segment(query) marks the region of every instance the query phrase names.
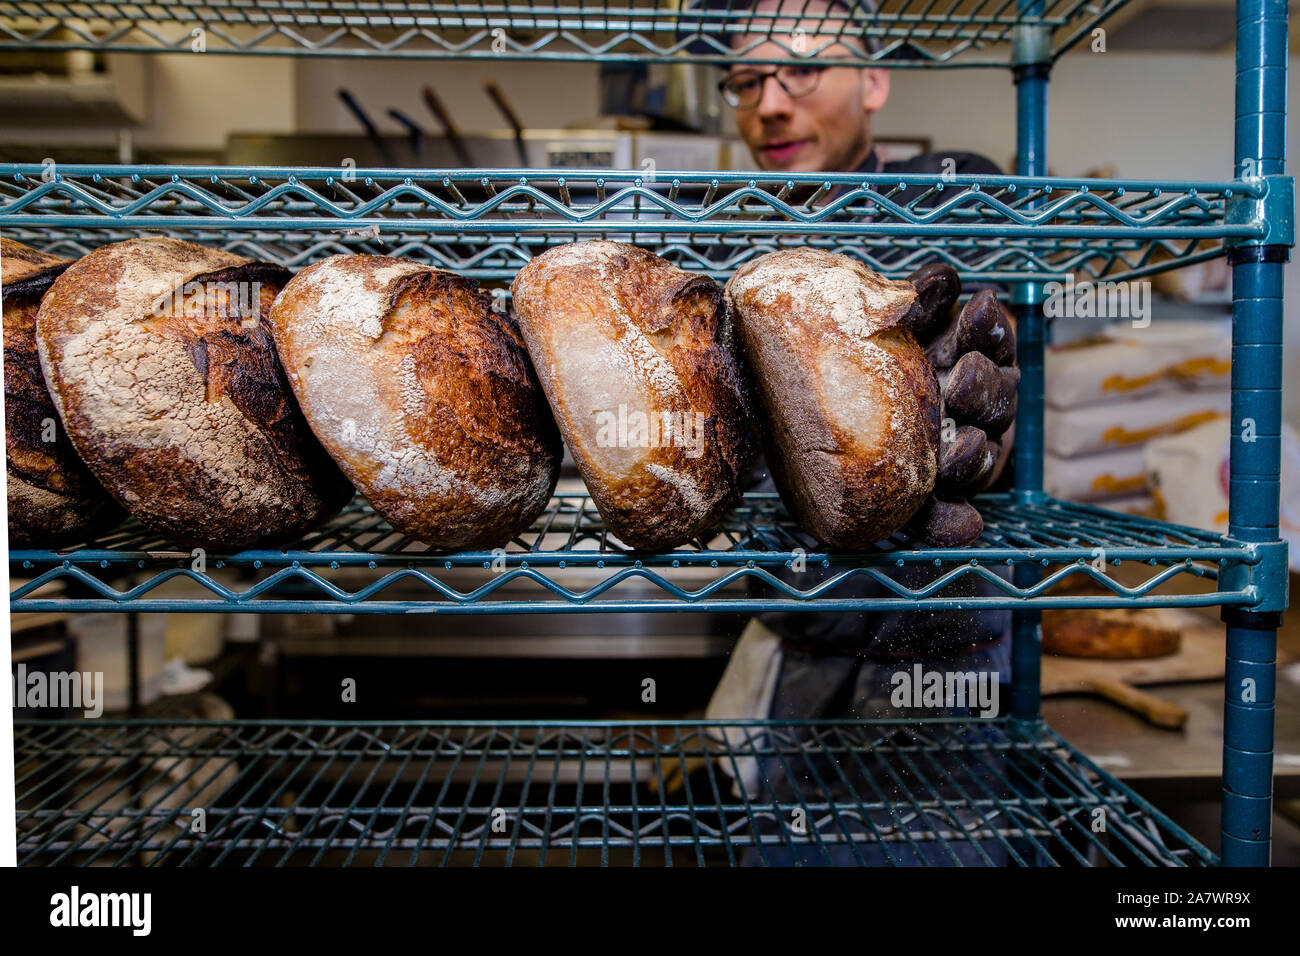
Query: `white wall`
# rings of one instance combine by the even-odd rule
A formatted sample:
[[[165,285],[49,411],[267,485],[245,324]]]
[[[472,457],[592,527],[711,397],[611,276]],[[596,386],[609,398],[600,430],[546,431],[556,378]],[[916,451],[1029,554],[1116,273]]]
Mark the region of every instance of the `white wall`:
[[[214,146],[224,144],[229,131],[254,129],[293,129],[296,75],[292,61],[274,57],[227,57],[211,54],[179,54],[154,58],[153,117],[139,133],[141,142],[171,146]]]
[[[1070,177],[1104,164],[1113,164],[1122,178],[1229,179],[1232,167],[1234,62],[1232,56],[1129,54],[1092,54],[1084,52],[1065,57],[1053,70],[1049,86],[1048,161],[1053,173]],[[1011,161],[1015,142],[1015,94],[1009,71],[975,72],[896,70],[892,76],[891,100],[877,118],[876,132],[883,136],[930,135],[936,148],[961,149],[984,153],[1004,167]]]

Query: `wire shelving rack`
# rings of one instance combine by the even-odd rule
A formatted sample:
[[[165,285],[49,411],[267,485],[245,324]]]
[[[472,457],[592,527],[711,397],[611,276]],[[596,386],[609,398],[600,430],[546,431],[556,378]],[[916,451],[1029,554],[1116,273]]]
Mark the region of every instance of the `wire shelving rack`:
[[[552,243],[599,237],[642,245],[684,267],[724,279],[747,261],[784,246],[813,244],[852,255],[879,272],[898,277],[936,260],[950,264],[969,281],[1017,282],[1080,279],[1128,280],[1222,255],[1226,243],[1267,242],[1287,227],[1258,212],[1268,203],[1286,204],[1286,184],[1272,181],[1180,182],[1063,179],[1050,177],[720,172],[514,169],[468,170],[150,166],[110,167],[57,165],[0,166],[0,213],[15,235],[71,257],[147,228],[296,268],[333,254],[364,252],[414,256],[485,281],[508,282],[533,253]]]
[[[875,13],[832,10],[808,17],[813,26],[804,35],[792,34],[776,16],[753,13],[736,4],[712,4],[703,9],[657,0],[599,0],[589,3],[530,3],[405,0],[399,4],[377,0],[187,0],[169,4],[124,0],[5,0],[0,3],[0,50],[63,49],[134,52],[184,52],[460,60],[489,59],[725,63],[736,50],[748,53],[767,41],[779,44],[774,61],[810,62],[842,36],[870,38],[874,50],[851,45],[842,49],[864,64],[886,62],[891,66],[1003,66],[1018,29],[1041,26],[1054,38],[1049,54],[1055,59],[1085,39],[1127,0],[1046,0],[1032,11],[1010,0],[883,0]]]
[[[23,723],[18,728],[19,861],[24,865],[248,865],[647,864],[674,866],[812,864],[1208,865],[1214,858],[1188,835],[1045,728],[999,720],[978,722],[931,720],[920,723],[780,721],[725,723],[656,722],[399,723],[185,722],[82,721]],[[763,776],[755,792],[737,791],[714,763],[736,770],[745,761],[773,761],[785,773]],[[179,794],[201,794],[202,818]],[[673,772],[683,773],[684,785],[668,793]],[[133,799],[125,813],[114,801],[129,792]]]
[[[185,863],[593,862],[1116,863],[1186,865],[1221,861],[1046,727],[1038,710],[1039,612],[1049,606],[1220,605],[1227,624],[1222,863],[1268,863],[1276,627],[1287,600],[1287,549],[1278,539],[1282,265],[1293,242],[1293,182],[1284,172],[1287,6],[1279,0],[1239,0],[1236,168],[1224,182],[1062,180],[1046,177],[1046,87],[1051,64],[1122,3],[897,0],[864,21],[832,22],[830,30],[877,40],[861,60],[897,66],[1012,66],[1018,105],[1017,176],[961,177],[631,171],[8,165],[0,167],[0,230],[66,257],[140,233],[176,235],[296,267],[342,251],[405,255],[501,284],[543,246],[595,235],[644,245],[682,265],[723,279],[749,258],[786,244],[825,244],[895,277],[933,261],[951,262],[967,280],[1010,282],[1019,316],[1021,378],[1014,493],[980,501],[988,532],[973,549],[916,551],[900,541],[854,555],[827,553],[800,538],[775,501],[751,498],[716,531],[668,555],[632,553],[608,536],[583,496],[557,496],[535,527],[498,553],[438,554],[390,533],[359,500],[326,526],[281,549],[196,557],[131,524],[72,550],[11,552],[11,609],[457,613],[998,607],[1013,609],[1013,676],[1010,712],[993,720],[757,722],[710,726],[688,721],[630,723],[38,721],[17,726],[21,862]],[[1225,254],[1234,270],[1233,435],[1251,418],[1256,440],[1232,442],[1230,532],[1220,536],[1050,500],[1041,491],[1044,284],[1069,276],[1121,281]],[[750,13],[673,11],[662,5],[519,6],[215,0],[162,5],[0,1],[0,49],[168,50],[189,48],[197,29],[212,52],[363,56],[720,62],[735,32],[786,40]],[[714,765],[760,760],[765,794],[738,797]],[[884,571],[924,563],[947,569],[933,587],[901,587]],[[429,589],[425,600],[389,600],[384,590],[412,578]],[[801,40],[785,47],[781,62],[813,61],[821,48]],[[797,560],[825,572],[811,588],[785,579]],[[1108,570],[1126,564],[1150,568],[1143,583],[1122,586]],[[1085,577],[1102,586],[1101,595],[1061,594],[1055,586]],[[206,594],[174,598],[162,591],[176,577],[197,582]],[[685,795],[665,792],[672,763],[681,764]],[[247,587],[231,588],[208,572],[235,568]],[[490,825],[501,806],[515,814],[503,834]],[[1100,809],[1109,829],[1103,839],[1087,823]],[[994,591],[980,598],[960,589],[975,579]],[[201,834],[185,823],[200,808],[209,822]],[[1190,594],[1162,590],[1174,580],[1195,583]],[[866,579],[879,587],[873,597],[852,593]]]

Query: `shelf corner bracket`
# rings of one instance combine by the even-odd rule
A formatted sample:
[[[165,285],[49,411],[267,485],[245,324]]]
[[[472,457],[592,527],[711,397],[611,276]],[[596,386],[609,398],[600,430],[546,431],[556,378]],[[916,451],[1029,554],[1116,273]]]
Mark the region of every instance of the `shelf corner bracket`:
[[[1257,183],[1263,183],[1263,190],[1247,188],[1226,201],[1225,222],[1229,225],[1256,225],[1260,231],[1257,238],[1232,237],[1225,241],[1227,245],[1260,245],[1295,246],[1295,197],[1293,176],[1269,175],[1253,181],[1249,180],[1242,181],[1243,186],[1250,187]]]

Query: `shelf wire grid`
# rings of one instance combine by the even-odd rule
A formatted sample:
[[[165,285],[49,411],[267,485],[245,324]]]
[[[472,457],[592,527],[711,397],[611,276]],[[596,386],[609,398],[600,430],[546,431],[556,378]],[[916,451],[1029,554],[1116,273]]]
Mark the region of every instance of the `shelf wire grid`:
[[[773,13],[713,4],[707,9],[679,9],[679,4],[658,0],[528,3],[410,0],[185,0],[167,3],[117,0],[0,0],[0,50],[69,50],[218,53],[352,57],[702,63],[724,64],[741,54],[762,62],[812,62],[833,47],[836,55],[861,64],[886,63],[890,66],[1007,67],[1016,30],[1037,25],[1049,31],[1052,57],[1063,55],[1127,0],[1045,0],[1028,13],[1011,0],[883,0],[876,11],[832,9],[802,13],[798,30]]]
[[[531,257],[550,245],[598,237],[641,245],[685,268],[724,279],[748,261],[779,248],[810,245],[850,254],[882,274],[899,278],[930,262],[948,262],[968,281],[1128,280],[1214,257],[1228,244],[1264,238],[1269,227],[1262,217],[1228,213],[1235,202],[1249,212],[1268,189],[1263,181],[1171,182],[980,176],[662,171],[632,170],[356,170],[345,168],[123,166],[0,164],[0,228],[21,241],[70,257],[105,243],[152,231],[210,244],[295,268],[334,254],[366,252],[410,257],[487,282],[508,283]]]
[[[640,611],[858,611],[915,606],[942,609],[1048,607],[1209,606],[1256,603],[1264,555],[1248,545],[1210,532],[1050,499],[1026,504],[1007,494],[976,498],[986,530],[975,546],[957,549],[918,548],[902,534],[863,551],[829,551],[797,528],[774,493],[751,493],[713,530],[669,553],[632,551],[611,534],[587,494],[556,495],[530,529],[500,549],[440,552],[394,530],[360,496],[328,523],[279,548],[210,555],[168,542],[131,520],[99,539],[63,551],[11,550],[11,611],[261,611],[271,613],[512,613]],[[1018,587],[1005,569],[1016,564],[1042,567],[1040,580]],[[1113,574],[1124,564],[1141,566],[1147,575],[1137,584],[1122,584]],[[167,588],[180,582],[192,587],[183,597]],[[1091,586],[1095,593],[1078,593],[1080,584]],[[1197,585],[1171,594],[1176,584]]]
[[[1094,865],[1213,865],[1217,860],[1204,847],[1042,724],[995,720],[690,722],[676,721],[521,722],[67,721],[16,722],[18,855],[20,865],[493,865],[616,864],[684,866],[808,864],[1089,866]],[[748,763],[757,769],[749,789],[733,785]]]

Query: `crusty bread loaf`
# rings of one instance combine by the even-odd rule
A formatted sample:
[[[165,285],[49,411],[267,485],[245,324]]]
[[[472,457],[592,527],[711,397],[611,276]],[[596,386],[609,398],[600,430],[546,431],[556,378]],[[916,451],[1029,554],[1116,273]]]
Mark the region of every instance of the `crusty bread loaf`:
[[[1045,653],[1065,656],[1104,659],[1136,659],[1160,657],[1176,653],[1182,644],[1177,620],[1167,609],[1153,608],[1127,609],[1089,609],[1050,609],[1043,612],[1042,625],[1042,646]]]
[[[37,313],[42,297],[69,262],[0,236],[0,294],[2,298],[8,525],[10,546],[51,548],[85,539],[123,519],[123,511],[79,459],[58,419],[40,368],[35,331]]]
[[[514,310],[542,384],[571,453],[606,524],[621,541],[638,550],[665,550],[687,541],[713,525],[737,499],[753,457],[747,396],[718,286],[711,278],[685,271],[641,248],[607,241],[586,241],[550,249],[529,261],[512,283]]]
[[[808,247],[768,253],[742,266],[726,284],[726,296],[766,420],[762,427],[770,470],[785,503],[804,530],[836,548],[856,549],[890,536],[912,518],[935,485],[939,430],[939,391],[933,371],[909,328],[917,295],[910,282],[888,280],[847,256]]]
[[[274,334],[289,380],[315,433],[376,510],[398,530],[441,549],[488,547],[503,544],[530,524],[545,507],[556,484],[562,445],[514,324],[473,281],[411,260],[368,255],[335,256],[304,269],[285,287],[270,313]]]
[[[345,479],[312,437],[288,390],[265,319],[272,300],[289,276],[283,268],[171,238],[133,239],[99,248],[69,267],[46,293],[37,318],[37,336],[41,366],[52,397],[75,448],[99,480],[141,522],[180,544],[226,551],[287,539],[341,508],[352,492]]]

